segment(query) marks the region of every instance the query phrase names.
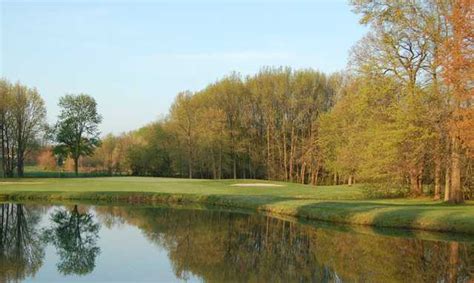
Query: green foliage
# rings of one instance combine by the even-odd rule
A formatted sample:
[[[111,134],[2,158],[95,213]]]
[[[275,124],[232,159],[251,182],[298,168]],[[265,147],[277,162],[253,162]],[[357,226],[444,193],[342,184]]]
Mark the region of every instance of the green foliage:
[[[31,153],[37,145],[45,126],[46,112],[44,101],[35,88],[30,88],[19,83],[12,84],[5,80],[1,79],[0,82],[0,149],[1,169],[3,177],[13,177],[15,174],[14,170],[16,169],[16,175],[22,177],[24,172],[25,161],[27,154]]]
[[[405,186],[397,184],[389,183],[380,183],[376,184],[367,184],[362,187],[363,192],[364,196],[368,199],[382,199],[399,198],[403,198],[409,196],[409,189]]]
[[[100,145],[98,126],[103,118],[97,113],[97,103],[93,97],[83,94],[78,95],[66,95],[60,99],[59,106],[61,109],[56,126],[56,134],[55,139],[58,144],[54,150],[55,154],[62,156],[69,156],[75,161],[75,172],[78,173],[78,159],[82,156],[88,156],[92,154],[97,146]]]
[[[239,74],[233,73],[195,93],[187,91],[178,94],[170,110],[169,116],[163,120],[118,138],[132,146],[122,157],[122,164],[126,164],[127,170],[135,175],[172,176],[219,179],[224,178],[263,178],[316,183],[322,157],[316,146],[318,132],[316,118],[331,107],[338,88],[344,77],[340,74],[330,76],[311,70],[292,70],[288,68],[264,68],[256,75],[243,79]]]
[[[171,161],[169,155],[170,154],[165,145],[169,142],[169,134],[164,131],[160,123],[155,123],[141,129],[134,134],[136,138],[144,141],[128,149],[127,156],[132,175],[149,176],[169,176],[171,173]]]

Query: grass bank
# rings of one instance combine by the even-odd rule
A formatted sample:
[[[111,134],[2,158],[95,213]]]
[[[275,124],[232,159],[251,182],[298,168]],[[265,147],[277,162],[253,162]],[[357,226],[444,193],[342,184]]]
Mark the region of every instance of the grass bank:
[[[39,200],[56,201],[67,200],[98,201],[154,204],[155,203],[196,203],[254,210],[284,215],[338,223],[369,225],[380,227],[403,228],[445,232],[454,232],[474,234],[474,202],[458,206],[450,205],[428,199],[382,199],[374,200],[366,199],[363,190],[360,186],[321,186],[316,188],[298,184],[249,180],[226,180],[222,181],[132,177],[111,177],[107,178],[46,179],[21,179],[0,182],[0,199],[17,201],[28,200]],[[276,184],[280,186],[263,187],[251,185],[255,183]],[[234,186],[243,183],[251,184],[248,186]]]

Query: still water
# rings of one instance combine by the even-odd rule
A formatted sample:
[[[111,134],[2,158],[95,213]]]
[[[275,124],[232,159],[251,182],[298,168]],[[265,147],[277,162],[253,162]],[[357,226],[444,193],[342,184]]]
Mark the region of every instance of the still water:
[[[210,209],[169,208],[163,207],[97,206],[73,205],[56,206],[33,204],[0,204],[0,282],[132,282],[141,281],[164,282],[184,281],[195,282],[474,282],[474,240],[466,236],[459,238],[455,236],[447,238],[425,234],[422,239],[404,232],[390,233],[358,227],[346,227],[289,221],[258,214],[249,214]]]

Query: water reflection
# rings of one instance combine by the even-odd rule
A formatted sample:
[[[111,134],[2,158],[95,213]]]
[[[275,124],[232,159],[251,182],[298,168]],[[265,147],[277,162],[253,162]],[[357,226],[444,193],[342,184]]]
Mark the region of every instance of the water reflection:
[[[32,207],[28,208],[20,204],[0,204],[0,282],[7,282],[17,280],[21,280],[27,277],[34,275],[41,266],[43,262],[44,252],[44,244],[41,240],[37,225],[40,219],[41,211]]]
[[[100,249],[97,245],[98,234],[100,226],[95,222],[92,214],[87,212],[79,212],[78,206],[74,205],[73,209],[60,208],[55,210],[51,215],[51,227],[45,230],[44,233],[46,242],[52,243],[56,248],[60,258],[57,268],[62,274],[67,275],[71,274],[84,275],[92,272],[95,266],[96,257],[100,253]]]
[[[427,241],[410,238],[401,238],[345,232],[331,229],[323,229],[258,215],[246,215],[215,211],[172,210],[167,209],[103,208],[96,209],[100,215],[111,215],[118,216],[129,224],[139,227],[146,235],[149,240],[167,249],[177,277],[184,280],[192,273],[209,282],[247,281],[270,282],[292,282],[296,281],[327,282],[467,282],[474,277],[474,246],[470,243]]]
[[[153,244],[155,248],[165,250],[176,279],[183,280],[198,278],[207,282],[227,282],[231,281],[286,282],[304,281],[319,282],[468,282],[474,278],[474,245],[472,241],[457,242],[453,241],[431,241],[412,238],[382,236],[374,233],[359,233],[331,228],[319,228],[313,225],[306,225],[260,215],[250,215],[211,210],[201,210],[131,207],[85,207],[81,206],[45,208],[4,203],[2,207],[0,276],[0,282],[19,280],[33,276],[41,267],[44,261],[56,260],[57,271],[67,279],[69,274],[88,276],[92,273],[106,272],[99,267],[95,268],[97,259],[102,257],[100,243],[113,243],[118,251],[120,246],[145,241]],[[114,241],[113,234],[122,232],[125,227],[137,227],[144,236],[130,238],[128,243]],[[129,257],[126,264],[139,271],[146,264],[162,264],[157,262],[135,261],[133,257]],[[51,245],[59,255],[58,259],[49,258],[44,254],[45,245]],[[99,232],[104,229],[114,231],[105,238],[99,239]],[[137,281],[150,279],[144,271],[141,278],[133,278]],[[43,227],[39,227],[41,215],[45,218]],[[123,254],[111,255],[121,258]]]

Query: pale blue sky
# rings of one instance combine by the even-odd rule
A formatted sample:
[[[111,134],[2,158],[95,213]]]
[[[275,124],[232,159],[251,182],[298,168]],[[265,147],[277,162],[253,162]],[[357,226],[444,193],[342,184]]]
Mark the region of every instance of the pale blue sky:
[[[351,8],[345,0],[284,1],[256,0],[252,1],[222,0],[193,1],[189,0],[147,1],[80,0],[60,1],[1,1],[1,37],[0,68],[1,76],[13,81],[19,80],[27,85],[37,87],[47,103],[49,121],[54,121],[58,112],[57,105],[58,98],[66,93],[88,93],[96,98],[104,118],[101,128],[103,133],[112,132],[117,133],[134,129],[165,115],[176,94],[183,90],[198,90],[232,71],[237,71],[244,75],[256,73],[262,66],[289,66],[295,68],[312,68],[327,72],[342,70],[346,65],[349,49],[365,34],[365,28],[358,24],[358,17],[351,12]]]

